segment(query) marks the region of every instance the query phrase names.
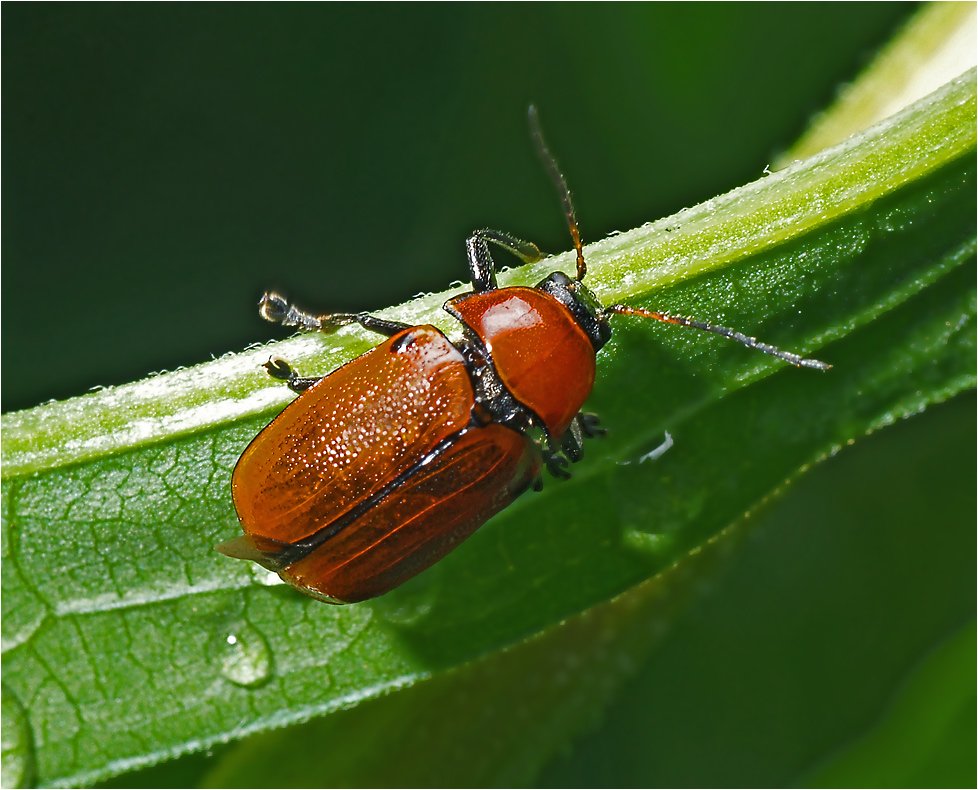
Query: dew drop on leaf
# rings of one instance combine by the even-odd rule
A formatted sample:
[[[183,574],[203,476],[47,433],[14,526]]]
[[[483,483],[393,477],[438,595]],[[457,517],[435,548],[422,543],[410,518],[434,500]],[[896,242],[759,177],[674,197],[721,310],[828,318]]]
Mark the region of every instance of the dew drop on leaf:
[[[221,674],[230,682],[246,688],[257,688],[268,682],[273,672],[272,652],[264,636],[251,625],[242,625],[227,632],[219,649],[219,662]]]
[[[635,552],[659,559],[665,556],[675,546],[675,536],[658,533],[648,532],[638,528],[626,528],[622,535],[622,542],[625,547]]]

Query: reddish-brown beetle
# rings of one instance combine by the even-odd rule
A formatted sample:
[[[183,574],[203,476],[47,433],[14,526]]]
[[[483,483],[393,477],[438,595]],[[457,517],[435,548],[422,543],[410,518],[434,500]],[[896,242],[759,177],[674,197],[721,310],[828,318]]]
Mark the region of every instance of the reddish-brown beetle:
[[[466,241],[473,291],[450,299],[443,307],[463,324],[464,338],[454,344],[435,326],[410,326],[364,314],[308,314],[272,292],[261,299],[262,317],[289,327],[326,332],[353,322],[389,337],[385,342],[324,378],[302,378],[281,358],[265,363],[270,374],[301,395],[253,440],[238,461],[232,479],[233,500],[245,535],[217,546],[226,555],[258,562],[304,593],[329,602],[350,603],[381,595],[432,565],[531,486],[540,489],[544,463],[555,477],[567,477],[566,464],[580,460],[583,439],[600,433],[595,416],[579,412],[595,381],[595,355],[611,336],[610,315],[635,315],[717,333],[804,367],[827,369],[827,364],[784,352],[726,328],[619,304],[603,307],[582,283],[587,269],[570,192],[543,140],[534,108],[529,109],[534,142],[560,192],[577,256],[576,280],[556,271],[535,287],[498,288],[488,243],[499,245],[528,263],[544,257],[536,246],[499,231],[479,230]],[[533,428],[541,434],[537,442],[527,434]]]

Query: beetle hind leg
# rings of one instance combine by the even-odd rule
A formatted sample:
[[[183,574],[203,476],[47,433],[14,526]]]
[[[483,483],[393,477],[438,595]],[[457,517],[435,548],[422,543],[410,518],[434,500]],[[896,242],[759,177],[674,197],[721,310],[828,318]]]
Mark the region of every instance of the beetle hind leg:
[[[411,327],[407,324],[380,318],[364,313],[326,313],[317,315],[301,309],[276,292],[266,292],[260,301],[259,308],[260,315],[266,320],[287,327],[295,327],[308,331],[320,331],[328,333],[348,324],[357,323],[365,328],[390,337]]]

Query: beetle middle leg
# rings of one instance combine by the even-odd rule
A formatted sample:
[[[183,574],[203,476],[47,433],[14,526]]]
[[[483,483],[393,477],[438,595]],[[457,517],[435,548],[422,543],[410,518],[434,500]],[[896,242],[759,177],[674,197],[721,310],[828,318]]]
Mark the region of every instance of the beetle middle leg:
[[[497,285],[494,262],[487,244],[492,243],[511,253],[526,263],[536,262],[548,256],[535,245],[505,232],[488,229],[474,231],[465,243],[474,292],[482,292],[496,289]]]
[[[329,332],[348,324],[357,323],[365,328],[389,337],[411,327],[410,325],[373,316],[366,313],[328,313],[316,315],[301,309],[276,292],[266,292],[259,303],[260,313],[265,320],[288,327],[297,327],[304,330]]]
[[[305,377],[299,376],[296,370],[285,360],[280,357],[270,357],[268,361],[262,364],[271,377],[284,382],[295,392],[300,393],[308,389],[322,379],[322,377]]]

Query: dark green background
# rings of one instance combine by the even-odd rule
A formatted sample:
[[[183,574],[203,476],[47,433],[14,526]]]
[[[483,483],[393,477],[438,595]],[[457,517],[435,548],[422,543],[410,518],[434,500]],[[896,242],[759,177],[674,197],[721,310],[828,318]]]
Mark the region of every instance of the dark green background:
[[[258,320],[254,304],[265,287],[275,287],[321,309],[376,309],[466,278],[463,241],[470,230],[487,226],[510,230],[556,252],[568,246],[558,203],[529,143],[525,108],[534,101],[575,194],[585,240],[656,219],[755,179],[831,100],[840,81],[850,79],[915,7],[886,3],[859,5],[341,5],[6,5],[3,17],[3,411],[11,411],[200,361],[280,334]]]

